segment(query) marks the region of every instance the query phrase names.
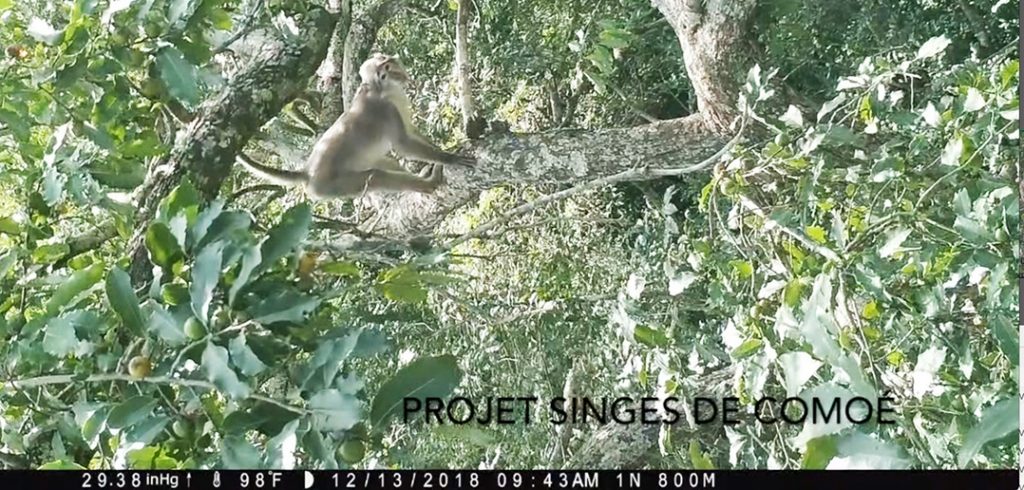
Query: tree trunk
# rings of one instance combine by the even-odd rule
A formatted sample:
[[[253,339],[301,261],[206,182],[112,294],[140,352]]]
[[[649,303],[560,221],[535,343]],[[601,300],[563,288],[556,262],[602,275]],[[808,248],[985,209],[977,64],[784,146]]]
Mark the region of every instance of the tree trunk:
[[[319,122],[322,127],[329,127],[345,110],[345,103],[343,85],[344,75],[343,70],[345,59],[345,42],[352,27],[352,0],[330,0],[329,4],[332,10],[339,14],[339,19],[332,35],[326,58],[319,69],[320,79],[319,90],[324,94],[319,115]]]
[[[232,170],[236,156],[265,122],[277,115],[288,102],[303,90],[325,55],[330,36],[337,18],[321,9],[312,9],[297,20],[300,31],[308,34],[301,38],[307,44],[299,44],[284,39],[264,45],[248,67],[230,80],[222,92],[207,100],[180,136],[170,154],[162,161],[150,168],[144,184],[137,193],[136,226],[129,245],[132,261],[131,272],[133,281],[137,287],[147,281],[152,273],[144,240],[145,232],[161,200],[187,176],[206,200],[217,196],[223,181]]]

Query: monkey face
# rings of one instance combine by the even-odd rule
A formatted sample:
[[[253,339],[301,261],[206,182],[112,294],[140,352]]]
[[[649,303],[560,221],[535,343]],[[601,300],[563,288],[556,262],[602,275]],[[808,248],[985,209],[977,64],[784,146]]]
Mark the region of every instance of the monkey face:
[[[373,81],[378,81],[386,83],[393,83],[404,85],[410,82],[410,77],[407,72],[401,64],[397,56],[391,56],[377,53],[363,63],[360,69],[360,74],[364,82]]]

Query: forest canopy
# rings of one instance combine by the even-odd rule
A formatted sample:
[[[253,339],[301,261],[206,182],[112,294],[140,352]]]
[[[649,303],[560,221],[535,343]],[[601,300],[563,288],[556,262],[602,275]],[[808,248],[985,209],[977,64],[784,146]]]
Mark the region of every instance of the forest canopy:
[[[331,0],[326,3],[271,0],[0,0],[0,468],[806,468],[1011,468],[1018,460],[1019,272],[1019,19],[1006,0],[471,0]],[[397,55],[412,77],[409,92],[417,128],[439,147],[476,156],[475,169],[447,168],[445,185],[434,193],[367,194],[350,199],[312,200],[302,190],[267,184],[235,164],[241,157],[298,170],[321,133],[350,106],[361,63],[375,52]],[[404,397],[452,397],[735,398],[745,416],[742,424],[547,424],[434,424],[401,420]],[[894,424],[817,423],[765,424],[751,421],[757,399],[852,399],[891,398]]]

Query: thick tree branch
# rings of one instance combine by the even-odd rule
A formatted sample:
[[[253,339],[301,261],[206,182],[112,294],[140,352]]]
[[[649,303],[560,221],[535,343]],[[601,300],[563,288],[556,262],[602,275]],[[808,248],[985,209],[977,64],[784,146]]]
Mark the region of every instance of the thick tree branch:
[[[216,196],[223,181],[232,170],[235,157],[265,122],[279,113],[286,103],[302,91],[324,57],[336,17],[321,9],[312,9],[296,18],[299,35],[282,37],[278,41],[264,44],[249,66],[232,78],[223,91],[205,102],[192,122],[180,133],[175,146],[167,158],[150,169],[145,182],[136,195],[138,211],[136,218],[137,227],[129,245],[132,261],[132,277],[137,286],[146,280],[151,272],[143,236],[160,202],[186,175],[206,199]]]
[[[610,176],[641,167],[668,169],[687,167],[706,159],[722,148],[728,138],[709,130],[699,115],[637,127],[596,130],[560,130],[546,133],[493,135],[474,143],[471,149],[479,161],[476,169],[453,169],[445,173],[447,184],[432,195],[414,194],[397,195],[378,206],[381,216],[376,232],[392,236],[407,236],[421,234],[430,230],[452,210],[472,199],[480,191],[507,184],[556,184],[569,185]]]
[[[735,106],[743,80],[750,66],[749,43],[750,21],[757,0],[651,0],[673,27],[682,47],[687,74],[697,96],[698,110],[704,117],[710,129],[719,132],[725,132],[737,114]]]
[[[343,69],[345,62],[345,46],[352,24],[352,0],[330,0],[329,4],[332,10],[338,12],[340,16],[331,38],[327,56],[319,70],[320,76],[319,89],[324,95],[321,105],[319,119],[321,126],[329,126],[344,112],[346,100],[344,96],[343,85],[344,76]]]
[[[554,202],[565,199],[581,192],[621,182],[637,181],[657,178],[678,176],[703,170],[718,160],[735,146],[742,134],[745,123],[739,129],[734,137],[716,153],[701,162],[681,167],[663,168],[638,167],[597,179],[557,192],[542,197],[531,202],[519,206],[459,237],[445,244],[444,248],[450,249],[473,238],[480,237],[505,224],[517,217]]]
[[[469,139],[478,139],[483,132],[484,122],[476,111],[472,87],[468,40],[470,9],[470,0],[459,0],[456,18],[456,38],[455,61],[460,97],[460,102],[463,121],[463,132]]]

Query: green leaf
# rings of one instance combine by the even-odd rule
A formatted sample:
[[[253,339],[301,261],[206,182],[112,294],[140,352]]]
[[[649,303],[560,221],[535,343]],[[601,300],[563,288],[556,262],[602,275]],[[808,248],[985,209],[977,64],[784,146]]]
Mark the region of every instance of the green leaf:
[[[10,250],[0,255],[0,280],[3,280],[8,274],[17,260],[18,258],[16,251]]]
[[[148,444],[156,438],[164,429],[171,420],[169,416],[165,415],[158,415],[137,423],[124,434],[124,442],[130,444],[137,443]]]
[[[689,445],[689,454],[693,469],[700,470],[713,470],[715,468],[709,457],[701,451],[700,444],[696,439],[691,439]]]
[[[247,230],[251,225],[251,219],[248,213],[236,211],[225,212],[217,216],[212,221],[207,229],[203,230],[201,234],[197,231],[195,249],[201,249],[208,244],[230,237],[235,233],[241,230]],[[201,220],[197,220],[197,229]]]
[[[64,243],[53,243],[38,246],[36,249],[32,250],[31,255],[33,262],[41,264],[48,264],[53,263],[65,256],[70,252],[70,248],[68,244]]]
[[[806,450],[802,457],[801,464],[801,469],[819,470],[826,469],[827,465],[838,452],[836,436],[832,435],[828,435],[812,439],[808,441]]]
[[[976,426],[970,429],[964,438],[964,442],[957,457],[958,467],[965,468],[981,450],[986,443],[1003,437],[1018,430],[1019,424],[1019,398],[1015,395],[1002,400],[985,410]]]
[[[963,107],[965,112],[974,112],[984,108],[986,101],[978,89],[969,86]]]
[[[868,320],[871,320],[879,317],[880,313],[876,301],[869,301],[864,307],[862,313],[862,317]]]
[[[249,245],[243,250],[241,264],[239,271],[235,280],[231,285],[228,296],[230,305],[234,305],[237,295],[247,284],[256,268],[261,262],[261,256],[260,247],[256,245]]]
[[[240,380],[228,363],[228,350],[210,342],[202,354],[201,364],[206,373],[208,379],[220,390],[232,398],[240,399],[249,397],[250,391],[248,385]]]
[[[13,0],[0,0],[0,12],[10,9],[13,5]]]
[[[75,84],[87,71],[89,60],[88,56],[80,55],[74,63],[59,70],[55,75],[54,84],[55,88],[63,90]]]
[[[792,308],[797,306],[802,296],[802,291],[804,287],[803,281],[799,278],[794,278],[788,282],[784,290],[783,296],[783,300],[786,305]]]
[[[341,262],[332,262],[320,265],[320,270],[325,273],[338,276],[359,278],[361,274],[361,271],[355,263],[347,261],[343,261]]]
[[[171,270],[174,264],[183,257],[183,253],[176,238],[166,224],[159,222],[152,222],[148,228],[145,237],[145,242],[153,263],[166,270]]]
[[[81,423],[81,432],[83,440],[93,449],[99,442],[99,435],[106,426],[106,421],[110,412],[110,406],[101,406],[90,414]]]
[[[220,448],[221,460],[225,469],[252,469],[260,467],[260,455],[256,447],[242,436],[236,435],[230,435],[221,440]]]
[[[957,216],[954,223],[954,228],[963,235],[964,238],[973,243],[979,245],[986,245],[994,240],[994,236],[984,225],[975,220],[961,216]]]
[[[199,207],[202,200],[198,192],[189,179],[185,178],[160,202],[157,215],[157,220],[167,223],[180,214],[184,214],[189,223],[193,223],[198,213]]]
[[[178,49],[172,46],[166,46],[160,50],[155,59],[156,66],[160,77],[166,86],[169,94],[177,100],[189,107],[195,107],[199,101],[198,72],[196,67],[189,63]]]
[[[131,450],[126,453],[125,458],[129,468],[139,470],[162,469],[178,469],[178,462],[174,459],[165,455],[160,447],[150,446],[145,446],[141,448]]]
[[[444,398],[450,395],[461,381],[463,374],[455,357],[450,355],[416,359],[401,369],[390,379],[381,386],[372,403],[370,415],[371,426],[377,431],[383,431],[395,416],[403,410],[403,400],[407,398],[417,398],[423,404],[425,398],[432,397]]]
[[[283,322],[300,323],[304,321],[307,314],[315,309],[320,303],[320,299],[297,291],[290,287],[273,290],[267,297],[248,310],[254,321],[265,324]]]
[[[754,338],[756,339],[749,339],[738,346],[732,351],[731,356],[735,359],[741,359],[749,356],[757,352],[764,344],[763,340]]]
[[[244,331],[229,342],[229,347],[232,363],[239,368],[244,375],[251,376],[258,374],[267,368],[267,367],[246,344],[246,339]]]
[[[741,279],[745,279],[750,278],[753,274],[754,270],[753,266],[749,261],[737,260],[733,260],[728,263],[734,269]]]
[[[221,273],[222,255],[224,247],[224,242],[217,242],[204,248],[196,259],[191,271],[192,281],[190,287],[191,306],[195,315],[204,325],[208,325],[210,304],[212,300],[213,293],[219,281]]]
[[[113,429],[119,429],[131,426],[149,416],[157,406],[159,401],[151,397],[138,395],[128,399],[118,404],[112,408],[107,418],[107,426]]]
[[[285,425],[277,435],[267,441],[265,448],[266,452],[265,462],[264,466],[268,468],[283,469],[287,470],[294,469],[295,459],[294,454],[297,440],[296,433],[300,420],[296,419]]]
[[[814,241],[820,244],[824,244],[827,240],[826,236],[826,232],[823,227],[817,226],[809,226],[805,228],[806,234]]]
[[[88,469],[74,462],[63,459],[52,461],[44,464],[38,467],[39,470],[85,470]]]
[[[2,217],[0,220],[0,233],[4,233],[9,235],[14,236],[20,235],[21,231],[21,226],[15,221],[9,217]]]
[[[179,321],[162,306],[157,304],[151,304],[148,326],[148,331],[156,336],[171,346],[176,346],[183,345],[188,339],[184,332],[183,323]]]
[[[879,256],[883,258],[889,258],[897,252],[901,250],[901,245],[909,236],[912,230],[903,228],[891,232],[887,234],[886,242],[880,248],[878,252]]]
[[[75,334],[74,325],[70,321],[62,317],[51,319],[46,326],[42,346],[44,351],[56,357],[63,357],[73,352],[79,346],[79,341]]]
[[[316,430],[325,431],[331,431],[348,430],[361,421],[362,417],[362,408],[358,399],[353,395],[344,393],[336,389],[326,389],[319,392],[310,398],[307,408],[313,412],[312,424]]]
[[[653,328],[641,325],[637,325],[634,330],[634,338],[636,341],[651,347],[667,347],[669,344],[669,338],[661,331]]]
[[[359,332],[354,332],[339,338],[328,338],[323,340],[307,363],[299,367],[296,377],[298,383],[304,391],[314,391],[331,386],[343,363],[354,350],[358,343]]]
[[[260,251],[262,259],[256,275],[270,268],[280,259],[291,253],[308,235],[312,219],[312,212],[308,205],[303,203],[295,206],[284,213],[279,223],[267,232],[267,238],[263,243]]]
[[[48,300],[45,305],[45,309],[48,315],[56,315],[68,304],[80,294],[88,290],[102,278],[104,268],[103,264],[97,262],[84,269],[79,270],[73,273],[70,278],[62,283]]]
[[[132,287],[129,275],[119,268],[115,267],[108,273],[105,287],[108,301],[121,320],[123,325],[136,335],[143,335],[145,325],[137,297]]]
[[[43,172],[42,193],[44,200],[48,206],[53,207],[63,202],[65,185],[67,181],[67,176],[59,171],[54,165],[48,165]]]
[[[1019,365],[1020,346],[1019,345],[1020,339],[1016,324],[1012,322],[1004,315],[996,314],[989,319],[989,325],[999,346],[1000,349],[1012,363],[1016,369]]]

